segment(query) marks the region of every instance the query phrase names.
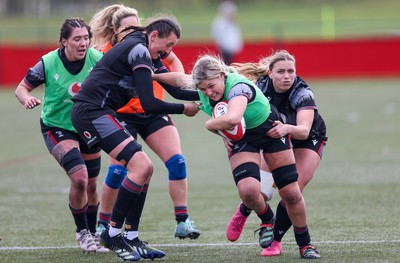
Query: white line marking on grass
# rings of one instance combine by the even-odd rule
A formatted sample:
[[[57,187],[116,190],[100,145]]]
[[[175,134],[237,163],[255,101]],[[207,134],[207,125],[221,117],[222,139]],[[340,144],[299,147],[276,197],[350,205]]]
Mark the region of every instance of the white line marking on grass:
[[[189,243],[181,244],[177,243],[171,244],[152,244],[152,246],[157,247],[205,247],[240,246],[248,246],[259,245],[257,242],[251,243],[197,243],[187,244]],[[365,244],[386,243],[400,243],[400,240],[360,240],[338,241],[331,241],[314,241],[313,244]],[[59,246],[37,247],[0,247],[0,251],[11,250],[37,250],[60,249],[75,249],[79,247],[76,245],[68,245],[66,246]],[[295,242],[282,242],[282,244],[295,244]]]
[[[0,247],[0,251],[5,250],[39,250],[56,249],[68,249],[72,248],[74,249],[79,247],[76,245],[68,245],[66,246],[57,246],[39,247]]]

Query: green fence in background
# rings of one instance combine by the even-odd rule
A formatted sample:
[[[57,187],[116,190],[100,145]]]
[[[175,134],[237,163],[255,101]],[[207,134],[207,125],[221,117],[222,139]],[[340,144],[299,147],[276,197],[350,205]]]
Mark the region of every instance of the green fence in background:
[[[266,1],[256,0],[236,1],[238,8],[238,20],[242,28],[244,38],[249,41],[272,39],[282,40],[315,39],[328,39],[400,35],[400,1],[394,0],[384,0],[380,1],[370,0],[336,0],[315,1],[307,0]],[[59,28],[65,18],[78,15],[88,21],[95,12],[106,5],[114,3],[124,3],[139,10],[140,14],[143,18],[159,13],[166,13],[173,14],[181,24],[183,32],[182,42],[189,41],[211,41],[210,29],[212,21],[217,13],[219,1],[205,0],[157,0],[117,1],[101,0],[97,1],[59,0],[2,0],[0,7],[0,43],[13,43],[17,44],[48,43],[56,42],[58,38]],[[41,4],[45,7],[40,8]]]

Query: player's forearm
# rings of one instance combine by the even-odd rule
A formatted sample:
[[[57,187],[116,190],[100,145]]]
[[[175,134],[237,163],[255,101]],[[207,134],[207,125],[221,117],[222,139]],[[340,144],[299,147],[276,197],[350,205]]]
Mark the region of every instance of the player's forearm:
[[[153,74],[153,79],[160,82],[165,83],[172,86],[179,87],[188,87],[192,81],[192,79],[191,75],[186,74],[178,72],[169,72],[167,73]]]

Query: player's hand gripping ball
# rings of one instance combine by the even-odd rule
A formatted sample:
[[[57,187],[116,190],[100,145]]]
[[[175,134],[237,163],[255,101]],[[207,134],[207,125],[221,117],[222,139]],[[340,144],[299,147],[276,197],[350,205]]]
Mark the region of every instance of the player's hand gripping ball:
[[[244,136],[246,128],[246,125],[244,117],[242,117],[241,122],[232,128],[228,130],[217,130],[218,134],[227,139],[231,141],[237,141],[241,139]],[[228,111],[228,104],[226,101],[222,101],[218,103],[217,103],[213,109],[212,115],[214,119],[215,118],[216,118],[227,113]]]

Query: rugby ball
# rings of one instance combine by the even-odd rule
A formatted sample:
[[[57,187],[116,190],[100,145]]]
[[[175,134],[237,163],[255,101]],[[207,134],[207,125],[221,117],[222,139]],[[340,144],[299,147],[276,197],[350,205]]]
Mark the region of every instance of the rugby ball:
[[[261,193],[266,201],[271,200],[273,197],[276,191],[276,187],[271,173],[261,170],[260,171],[260,175],[261,181],[260,179],[261,189]]]
[[[241,122],[232,128],[228,130],[219,130],[217,131],[219,135],[231,141],[237,141],[241,139],[244,135],[245,134],[246,126],[244,117],[242,117]],[[225,114],[228,112],[228,103],[225,101],[221,101],[214,106],[212,114],[213,118],[216,118]]]

